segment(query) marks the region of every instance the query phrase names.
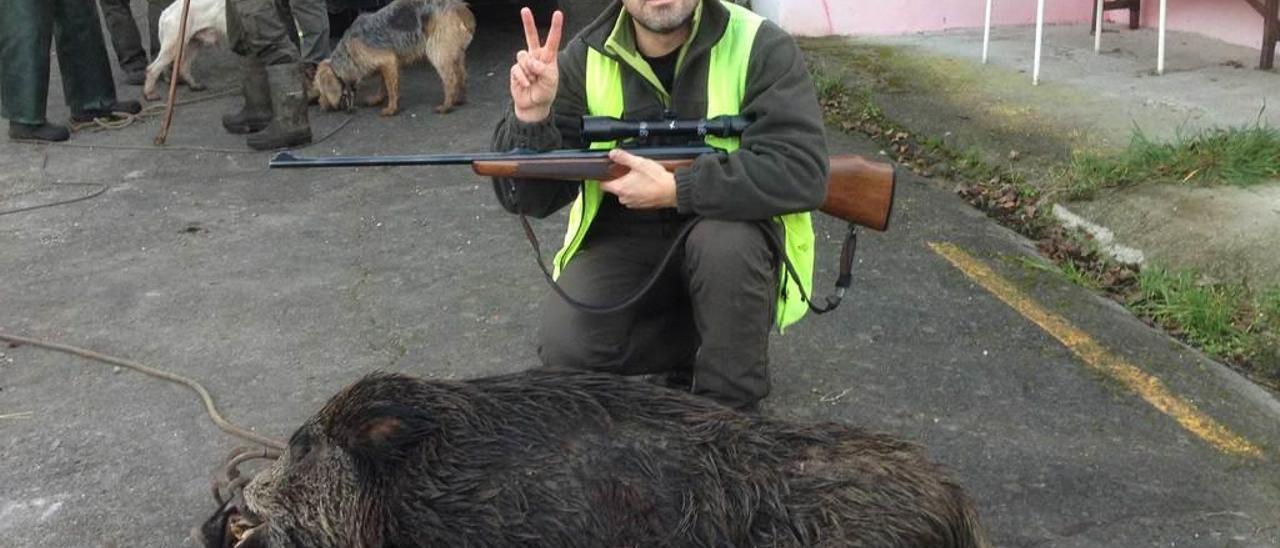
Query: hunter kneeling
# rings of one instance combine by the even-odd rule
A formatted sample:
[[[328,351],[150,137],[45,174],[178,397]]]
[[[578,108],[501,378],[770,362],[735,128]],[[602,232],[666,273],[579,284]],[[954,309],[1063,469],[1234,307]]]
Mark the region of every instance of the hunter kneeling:
[[[544,304],[538,352],[546,367],[595,370],[626,375],[651,374],[671,386],[686,389],[738,409],[751,409],[771,391],[766,354],[770,332],[798,321],[808,310],[797,285],[810,292],[815,240],[809,214],[826,198],[828,164],[821,111],[800,50],[785,31],[749,11],[719,0],[621,0],[559,51],[562,18],[557,14],[544,44],[528,10],[522,11],[528,48],[519,52],[510,74],[512,107],[495,131],[493,149],[613,148],[614,142],[582,142],[581,119],[585,115],[635,120],[698,119],[738,114],[752,121],[740,137],[707,137],[707,144],[727,152],[705,155],[672,174],[656,162],[615,148],[609,157],[631,171],[611,181],[561,182],[495,179],[495,190],[505,210],[542,218],[573,202],[568,233],[553,266],[562,289],[581,303],[616,303],[642,286],[673,248],[672,262],[635,304],[610,313],[592,312],[551,294]],[[688,142],[653,139],[647,145],[684,145]]]

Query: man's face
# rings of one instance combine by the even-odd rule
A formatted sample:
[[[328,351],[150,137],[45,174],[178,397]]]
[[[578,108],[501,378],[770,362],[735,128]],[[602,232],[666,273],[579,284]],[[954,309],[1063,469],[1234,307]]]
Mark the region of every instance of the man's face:
[[[633,19],[641,26],[654,33],[665,34],[676,30],[682,27],[690,20],[697,5],[701,0],[623,0],[624,7]]]

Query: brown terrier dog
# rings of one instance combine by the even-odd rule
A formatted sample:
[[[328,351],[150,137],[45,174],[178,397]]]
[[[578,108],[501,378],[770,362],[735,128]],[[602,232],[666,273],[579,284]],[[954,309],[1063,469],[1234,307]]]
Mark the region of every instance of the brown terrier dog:
[[[476,24],[474,16],[465,3],[459,0],[396,0],[377,12],[359,17],[346,32],[329,59],[321,62],[316,69],[312,92],[318,96],[320,106],[326,110],[354,109],[355,89],[361,79],[375,72],[380,73],[383,83],[378,94],[367,101],[368,107],[387,102],[380,115],[389,116],[396,114],[399,104],[399,76],[401,66],[426,58],[436,70],[443,83],[444,101],[435,111],[443,114],[465,101],[465,53],[474,35]]]

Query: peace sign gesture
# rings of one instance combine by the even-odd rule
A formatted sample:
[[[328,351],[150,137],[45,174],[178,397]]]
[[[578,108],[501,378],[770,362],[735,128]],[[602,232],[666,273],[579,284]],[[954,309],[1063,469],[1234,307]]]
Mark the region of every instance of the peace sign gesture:
[[[531,10],[527,7],[520,9],[528,49],[518,51],[515,64],[511,67],[510,89],[516,116],[521,121],[529,123],[545,120],[550,115],[550,109],[558,88],[558,67],[557,56],[562,34],[563,14],[557,10],[553,15],[550,29],[545,44],[541,43]]]

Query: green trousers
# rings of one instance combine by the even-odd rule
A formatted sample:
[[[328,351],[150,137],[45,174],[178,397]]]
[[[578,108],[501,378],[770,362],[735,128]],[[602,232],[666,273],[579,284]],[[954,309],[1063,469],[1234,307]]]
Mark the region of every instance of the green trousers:
[[[325,0],[289,0],[289,8],[300,32],[300,52],[303,63],[317,64],[331,56],[331,47],[329,39],[329,15]]]
[[[242,56],[256,60],[265,65],[297,63],[300,59],[299,47],[297,41],[297,33],[292,14],[287,3],[281,0],[227,0],[226,6],[227,10],[228,37],[233,51]]]
[[[55,40],[65,99],[73,113],[94,109],[108,109],[116,103],[114,83],[96,6],[94,0],[0,0],[0,66],[0,114],[13,122],[36,125],[45,123],[50,69],[50,44]]]
[[[149,49],[152,58],[159,54],[160,47],[158,34],[159,22],[160,17],[163,12],[174,0],[148,0],[148,19]]]
[[[129,0],[98,0],[103,16],[108,28],[113,49],[121,69],[127,74],[143,72],[148,64],[148,57],[146,52],[143,48],[141,36],[131,9]]]
[[[627,375],[674,373],[678,375],[692,374],[692,392],[737,408],[749,408],[769,394],[768,339],[774,323],[777,294],[777,258],[759,226],[753,223],[703,219],[688,235],[673,264],[641,300],[623,311],[601,314],[578,310],[553,293],[544,302],[537,350],[545,366],[554,369],[579,369]],[[558,282],[568,295],[592,305],[615,304],[641,286],[666,253],[679,226],[655,222],[612,225],[596,221],[578,253],[562,272]]]

